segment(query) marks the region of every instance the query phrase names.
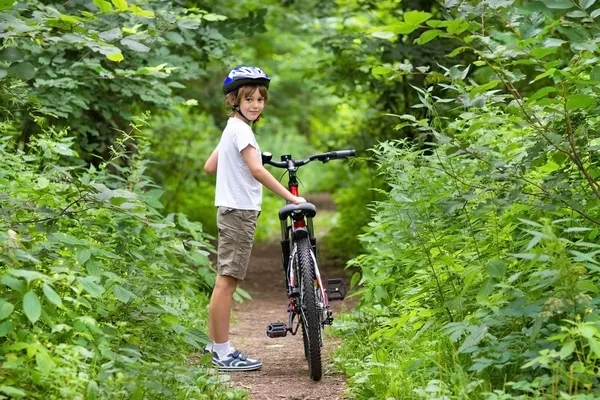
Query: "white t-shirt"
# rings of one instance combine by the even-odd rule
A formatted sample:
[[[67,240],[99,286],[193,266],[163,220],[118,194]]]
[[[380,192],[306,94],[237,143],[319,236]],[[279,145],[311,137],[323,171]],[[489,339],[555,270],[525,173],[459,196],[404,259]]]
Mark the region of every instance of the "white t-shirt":
[[[262,185],[252,175],[241,153],[248,145],[254,147],[259,157],[261,153],[253,132],[249,125],[237,118],[230,117],[222,134],[218,149],[215,206],[220,206],[243,210],[261,210],[262,196]]]

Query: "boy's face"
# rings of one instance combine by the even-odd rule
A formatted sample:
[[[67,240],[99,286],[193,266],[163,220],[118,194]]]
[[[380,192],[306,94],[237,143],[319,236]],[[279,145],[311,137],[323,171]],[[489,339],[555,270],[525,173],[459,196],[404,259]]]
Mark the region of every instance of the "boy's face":
[[[255,121],[259,117],[263,110],[265,104],[265,100],[260,93],[258,89],[246,97],[241,99],[239,107],[242,113],[247,119],[251,121]]]

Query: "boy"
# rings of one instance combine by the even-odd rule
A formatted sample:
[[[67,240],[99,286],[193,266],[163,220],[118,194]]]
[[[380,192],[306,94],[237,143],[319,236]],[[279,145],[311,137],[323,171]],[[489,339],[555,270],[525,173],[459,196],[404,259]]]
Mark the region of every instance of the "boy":
[[[249,358],[239,351],[234,349],[229,341],[229,328],[232,297],[239,281],[245,278],[253,242],[257,219],[261,209],[262,195],[262,184],[269,189],[291,203],[303,203],[305,199],[293,195],[270,174],[262,165],[261,153],[251,125],[259,119],[268,98],[269,77],[259,68],[243,66],[233,69],[223,83],[226,104],[231,108],[230,117],[218,145],[205,163],[204,170],[210,174],[217,172],[215,204],[218,208],[217,215],[218,239],[217,276],[209,307],[209,335],[213,342],[207,345],[206,351],[212,351],[214,364],[221,370],[232,371],[248,371],[260,369],[263,362]]]

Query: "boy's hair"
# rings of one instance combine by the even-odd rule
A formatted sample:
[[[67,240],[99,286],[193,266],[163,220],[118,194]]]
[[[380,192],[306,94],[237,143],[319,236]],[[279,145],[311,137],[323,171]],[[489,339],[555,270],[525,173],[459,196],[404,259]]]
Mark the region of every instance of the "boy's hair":
[[[265,104],[268,100],[268,89],[263,85],[245,85],[240,87],[237,91],[233,91],[229,93],[225,96],[225,104],[231,108],[230,116],[235,116],[235,110],[232,108],[240,105],[240,101],[252,95],[257,88],[260,94],[264,99]]]

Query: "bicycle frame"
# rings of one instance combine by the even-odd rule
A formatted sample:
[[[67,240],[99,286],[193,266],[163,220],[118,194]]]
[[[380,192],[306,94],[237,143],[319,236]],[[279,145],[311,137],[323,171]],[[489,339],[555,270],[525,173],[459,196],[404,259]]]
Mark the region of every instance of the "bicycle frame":
[[[311,255],[313,260],[315,273],[315,278],[323,303],[323,311],[327,311],[327,317],[320,322],[322,326],[332,322],[330,308],[322,281],[316,257],[316,238],[314,234],[314,227],[313,218],[305,217],[301,219],[288,219],[281,220],[281,232],[282,262],[284,270],[287,274],[288,296],[290,300],[289,311],[289,321],[288,326],[293,336],[296,334],[300,325],[300,319],[295,328],[292,328],[295,315],[299,314],[297,303],[297,294],[295,290],[297,287],[297,280],[295,274],[294,268],[291,268],[295,259],[297,248],[295,243],[290,252],[290,245],[295,234],[299,235],[308,234],[312,249]],[[288,169],[288,189],[294,196],[299,196],[299,187],[297,177],[297,171],[298,167]],[[283,156],[282,161],[288,156]],[[291,220],[291,225],[287,224]]]
[[[274,338],[285,337],[289,331],[294,336],[302,325],[305,357],[308,361],[310,378],[316,381],[321,380],[322,372],[321,349],[323,343],[322,330],[325,324],[332,324],[333,316],[328,300],[344,300],[345,288],[341,279],[329,279],[327,290],[323,284],[317,261],[317,247],[313,219],[316,214],[316,208],[312,203],[287,204],[280,210],[282,262],[286,278],[287,295],[289,299],[288,312],[289,321],[287,325],[282,322],[271,323],[267,328],[267,336]],[[283,155],[280,162],[272,161],[270,153],[263,153],[263,163],[286,169],[288,174],[288,182],[287,189],[295,196],[299,196],[297,173],[298,168],[314,160],[326,162],[332,159],[344,159],[355,155],[355,150],[344,150],[317,154],[302,160],[295,160],[289,155]],[[297,324],[294,328],[294,319],[298,316]],[[341,286],[331,287],[334,283]]]

